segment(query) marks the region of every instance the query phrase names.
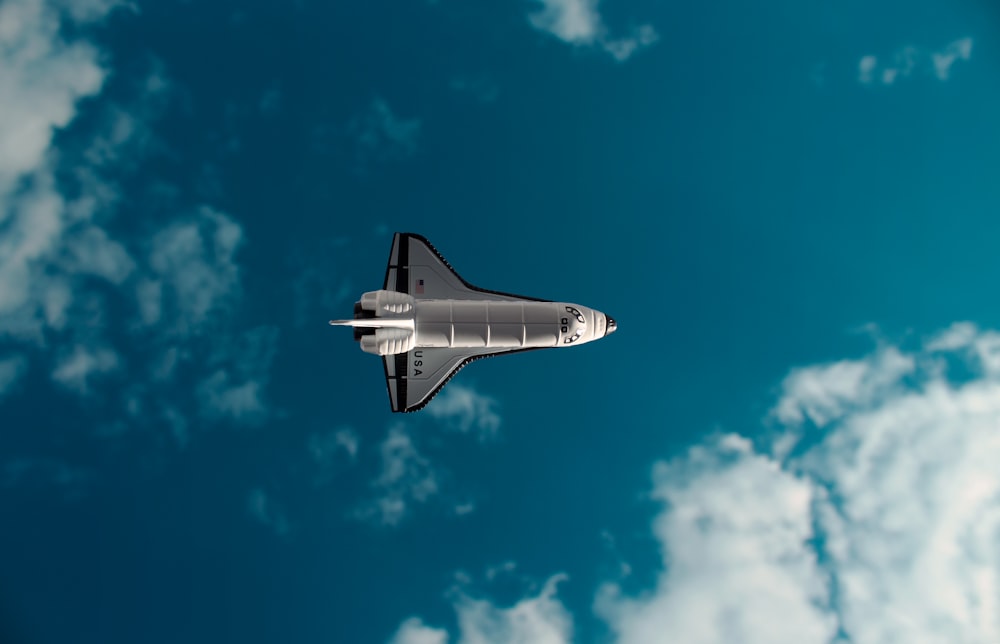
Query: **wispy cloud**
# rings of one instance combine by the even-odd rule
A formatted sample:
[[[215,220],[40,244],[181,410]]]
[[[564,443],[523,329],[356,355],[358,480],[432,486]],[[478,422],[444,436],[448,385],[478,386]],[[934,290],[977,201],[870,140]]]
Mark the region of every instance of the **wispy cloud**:
[[[263,525],[271,529],[279,536],[284,536],[290,532],[290,525],[284,513],[271,495],[261,488],[254,488],[248,494],[246,502],[247,511],[253,518]]]
[[[528,16],[530,24],[537,29],[550,34],[566,43],[578,46],[593,46],[601,49],[619,61],[625,61],[640,49],[654,44],[660,38],[652,25],[644,24],[634,29],[630,35],[623,37],[611,37],[598,10],[598,0],[537,0],[539,7]]]
[[[256,425],[269,417],[270,409],[265,403],[263,393],[269,380],[269,370],[277,349],[278,330],[274,327],[262,326],[246,332],[229,347],[224,341],[206,365],[215,370],[197,386],[197,392],[202,416],[211,419],[223,418]]]
[[[470,514],[475,511],[476,507],[475,503],[471,502],[466,502],[464,503],[460,503],[454,506],[452,510],[456,516],[464,516]]]
[[[439,474],[432,466],[429,460],[419,452],[411,437],[401,425],[390,429],[387,438],[380,444],[381,472],[372,485],[375,491],[375,498],[365,503],[357,512],[357,517],[387,526],[396,526],[410,513],[413,504],[425,503],[439,492]]]
[[[39,486],[45,488],[54,488],[60,491],[66,500],[76,500],[86,495],[92,484],[95,474],[92,470],[74,465],[55,458],[41,458],[19,457],[8,461],[0,467],[0,486],[7,487]]]
[[[359,160],[363,163],[374,161],[397,161],[411,157],[416,153],[421,129],[421,121],[415,118],[409,119],[396,115],[386,101],[376,97],[363,113],[354,118],[349,125],[349,129],[356,141]]]
[[[13,390],[19,380],[27,370],[27,361],[25,357],[21,355],[15,355],[0,359],[0,398]]]
[[[858,79],[860,83],[868,85],[891,85],[901,79],[908,78],[916,72],[932,73],[941,81],[948,80],[952,66],[959,60],[968,61],[971,57],[973,42],[972,37],[966,37],[951,42],[941,50],[928,52],[912,46],[904,46],[888,56],[880,58],[871,54],[863,56],[858,62]]]
[[[356,457],[360,442],[357,432],[350,428],[341,428],[322,433],[313,433],[308,440],[308,450],[314,461],[321,464],[328,464],[336,457],[337,453],[342,451],[353,461]]]
[[[164,317],[164,309],[169,308],[168,316],[173,328],[167,330],[184,335],[198,332],[213,312],[227,307],[240,292],[239,268],[234,256],[243,239],[242,227],[226,214],[204,207],[192,218],[175,222],[154,235],[148,260],[154,279],[140,282],[138,295],[144,321],[151,324],[160,323]]]
[[[452,383],[426,407],[426,413],[451,428],[464,433],[474,432],[481,440],[488,440],[495,437],[501,424],[501,419],[497,411],[498,402],[490,396],[479,393],[469,387]]]
[[[75,0],[66,4],[66,9],[76,20],[83,21],[96,21],[101,20],[110,13],[113,9],[121,7],[133,11],[139,11],[131,2],[124,0]]]
[[[298,240],[286,258],[291,270],[297,276],[290,285],[294,299],[293,308],[294,322],[297,327],[311,327],[317,324],[324,324],[338,308],[348,306],[355,294],[350,281],[343,271],[344,248],[353,241],[347,237],[338,237],[330,239],[314,239]]]
[[[370,484],[375,495],[360,506],[354,514],[355,518],[386,526],[397,526],[412,514],[417,507],[438,499],[452,516],[460,517],[476,511],[475,497],[467,493],[452,493],[445,484],[449,477],[446,469],[434,464],[413,439],[415,435],[404,423],[389,428],[386,438],[379,444],[380,470]],[[426,409],[427,416],[450,431],[474,435],[482,444],[495,438],[501,423],[496,399],[461,385],[450,384]],[[328,480],[336,468],[335,460],[342,451],[353,462],[359,447],[359,438],[353,430],[344,428],[310,436],[308,446],[313,459],[320,467],[320,482]]]
[[[500,93],[499,85],[489,76],[482,74],[476,75],[461,75],[453,77],[449,84],[450,88],[457,92],[471,96],[483,103],[492,103],[499,97]]]
[[[258,102],[258,109],[262,114],[269,115],[273,115],[281,109],[283,97],[282,92],[279,85],[274,84],[265,91]]]
[[[326,483],[334,477],[338,470],[355,462],[360,446],[360,438],[355,430],[348,427],[343,427],[322,432],[316,432],[310,435],[307,440],[307,450],[317,470],[317,483]]]
[[[968,61],[971,56],[973,42],[972,38],[967,37],[955,41],[951,43],[941,51],[931,53],[935,72],[938,78],[943,81],[948,79],[951,67],[958,60]]]
[[[120,359],[116,352],[107,347],[78,345],[59,359],[52,374],[52,379],[59,384],[80,394],[88,394],[90,382],[92,378],[116,371],[120,366]]]

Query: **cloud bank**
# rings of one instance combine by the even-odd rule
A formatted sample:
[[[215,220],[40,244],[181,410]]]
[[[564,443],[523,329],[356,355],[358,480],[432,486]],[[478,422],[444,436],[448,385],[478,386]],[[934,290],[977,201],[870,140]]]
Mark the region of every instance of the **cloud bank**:
[[[603,584],[595,593],[594,609],[618,642],[783,643],[1000,642],[1000,437],[1000,334],[960,322],[911,350],[886,344],[865,357],[794,369],[784,381],[779,398],[766,418],[757,443],[737,434],[721,434],[654,468],[652,494],[663,506],[652,526],[662,557],[655,587],[631,596],[616,582]],[[447,634],[411,620],[399,632],[428,633],[447,641]],[[569,642],[571,622],[564,628],[547,631],[550,641]],[[483,641],[516,641],[506,630],[493,628]],[[460,612],[459,641],[480,641],[466,634]],[[561,610],[566,610],[555,597],[547,596]]]
[[[128,173],[159,145],[149,125],[171,91],[162,70],[156,68],[131,90],[135,103],[124,107],[100,96],[111,75],[108,56],[86,38],[90,29],[123,4],[114,0],[91,0],[69,3],[34,0],[9,0],[0,6],[0,211],[0,340],[13,355],[0,357],[0,395],[10,391],[30,368],[43,368],[58,387],[83,397],[96,393],[104,380],[119,376],[130,383],[122,399],[104,399],[124,406],[133,422],[168,421],[177,436],[186,435],[187,418],[173,401],[176,392],[166,390],[182,366],[199,385],[188,405],[203,418],[256,422],[267,414],[263,393],[276,339],[273,329],[230,330],[243,289],[236,255],[244,240],[243,227],[230,216],[206,206],[188,205],[162,223],[138,227],[138,234],[122,235],[115,226],[116,208],[123,195],[115,178]],[[88,115],[96,118],[76,119],[84,98]],[[212,347],[205,347],[207,333],[213,333]],[[137,364],[134,356],[149,357]],[[253,358],[242,357],[248,347]]]

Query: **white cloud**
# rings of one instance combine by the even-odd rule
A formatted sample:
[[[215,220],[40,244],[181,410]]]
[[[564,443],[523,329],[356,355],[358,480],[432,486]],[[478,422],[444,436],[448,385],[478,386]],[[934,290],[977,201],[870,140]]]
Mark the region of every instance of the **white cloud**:
[[[454,608],[458,616],[458,644],[517,644],[525,642],[536,644],[563,644],[573,640],[573,620],[563,605],[556,597],[557,585],[566,579],[566,575],[555,575],[549,579],[535,596],[525,597],[510,607],[499,607],[487,600],[473,598],[460,588],[454,590]],[[419,618],[414,617],[403,622],[392,641],[395,644],[443,643],[450,641],[446,630],[427,627]]]
[[[338,446],[344,449],[353,461],[356,457],[360,441],[356,432],[348,428],[337,430],[334,436],[335,441]]]
[[[485,577],[488,581],[492,581],[498,577],[511,574],[516,570],[517,564],[513,561],[506,561],[499,565],[488,567],[485,572]]]
[[[260,399],[261,383],[252,380],[235,383],[227,370],[218,370],[210,376],[199,385],[198,392],[204,413],[208,416],[214,418],[227,416],[237,420],[244,420],[254,418],[258,418],[265,412],[265,408]]]
[[[470,514],[475,511],[476,507],[475,503],[471,502],[466,502],[455,505],[452,510],[456,516],[464,516]]]
[[[96,298],[77,289],[79,276],[97,277],[115,285],[125,279],[134,266],[126,250],[85,219],[90,213],[64,198],[55,187],[54,167],[58,158],[52,147],[54,134],[74,121],[79,100],[99,94],[107,74],[94,47],[79,39],[67,39],[62,22],[84,23],[99,20],[111,9],[111,4],[72,7],[40,0],[9,0],[0,6],[0,220],[0,336],[46,348],[54,345],[57,362],[51,375],[56,383],[83,394],[92,378],[118,369],[118,355],[94,336],[101,312],[92,310]],[[85,314],[89,323],[70,328],[58,344],[44,337],[47,330],[61,332],[67,329],[71,308],[76,302]],[[26,367],[27,359],[21,358],[5,368],[11,384]]]
[[[358,517],[389,526],[397,525],[407,516],[413,503],[424,503],[439,492],[438,476],[428,459],[420,453],[407,432],[400,425],[390,429],[387,437],[380,446],[382,469],[380,475],[373,483],[377,496],[359,510]]]
[[[596,39],[603,26],[601,18],[597,10],[597,0],[539,0],[541,7],[529,16],[530,23],[537,29],[545,31],[566,42],[577,44],[590,44]]]
[[[499,608],[487,600],[475,599],[461,592],[455,606],[458,617],[460,641],[469,644],[485,642],[504,643],[532,642],[538,644],[557,644],[571,641],[573,633],[572,619],[561,602],[556,597],[557,585],[566,579],[566,575],[556,575],[549,579],[536,596],[522,599],[512,606],[505,608]]]
[[[696,643],[723,642],[767,643],[792,642],[829,642],[836,631],[836,622],[825,609],[828,600],[825,582],[808,541],[812,536],[810,508],[814,496],[809,482],[783,470],[769,457],[754,453],[748,442],[732,434],[691,450],[684,458],[655,467],[653,495],[668,508],[655,521],[654,532],[661,545],[665,569],[652,593],[638,598],[623,597],[620,587],[610,583],[599,592],[595,610],[609,623],[619,642],[651,643],[679,641]]]
[[[98,94],[108,72],[100,65],[100,53],[86,41],[66,39],[60,27],[63,20],[85,22],[102,19],[112,3],[90,3],[79,10],[40,0],[10,0],[0,5],[0,120],[0,234],[0,324],[0,333],[42,345],[45,327],[62,328],[74,291],[70,278],[77,270],[117,281],[130,271],[130,260],[121,247],[96,233],[80,219],[89,213],[75,202],[67,203],[55,188],[54,167],[57,158],[52,147],[54,133],[74,120],[78,100]],[[59,253],[65,249],[67,266],[58,267]],[[93,251],[108,251],[107,259],[98,257]]]
[[[290,525],[284,513],[272,497],[260,488],[254,488],[248,493],[246,504],[247,510],[252,517],[262,524],[270,528],[279,536],[287,535],[290,530]]]
[[[156,324],[160,321],[162,313],[163,285],[160,281],[146,278],[139,281],[136,287],[136,299],[139,309],[141,321],[144,325],[149,326]]]
[[[951,43],[942,50],[938,52],[934,52],[932,56],[935,72],[938,78],[943,81],[948,79],[951,67],[958,60],[962,60],[966,61],[970,59],[973,42],[971,38],[967,37],[955,41]]]
[[[97,21],[102,19],[113,9],[117,7],[124,7],[129,9],[134,12],[139,10],[133,4],[124,0],[56,0],[56,4],[64,7],[76,20],[83,21]]]
[[[807,420],[821,427],[838,418],[857,406],[870,404],[873,398],[885,395],[887,389],[898,385],[901,378],[912,371],[915,367],[913,357],[904,355],[894,347],[887,347],[862,360],[844,360],[833,363],[792,370],[783,383],[783,396],[773,412],[785,426],[795,426]]]
[[[84,396],[89,392],[89,386],[92,378],[116,371],[120,366],[120,359],[115,351],[107,347],[92,347],[77,345],[73,350],[62,357],[58,362],[52,374],[52,379],[59,384]]]
[[[866,55],[861,58],[859,62],[859,81],[866,84],[871,82],[873,77],[873,72],[877,64],[877,57],[870,55]]]
[[[70,122],[75,115],[75,104],[81,98],[98,93],[107,74],[100,65],[98,52],[85,42],[66,42],[60,35],[60,15],[51,3],[40,0],[7,0],[0,7],[0,95],[3,99],[0,103],[0,195],[8,193],[21,178],[43,169],[54,131]]]
[[[13,389],[16,385],[27,369],[27,360],[22,356],[17,355],[0,359],[0,398]]]
[[[413,617],[404,621],[390,641],[390,644],[446,644],[448,640],[448,634],[446,630],[432,628],[427,626],[418,618]]]
[[[957,60],[970,60],[973,42],[972,38],[967,37],[952,42],[940,51],[927,53],[913,46],[904,46],[897,50],[888,58],[889,62],[880,63],[875,55],[864,55],[859,62],[859,82],[863,84],[874,84],[891,85],[900,79],[909,77],[917,70],[932,71],[939,80],[944,81],[948,79],[951,67]]]
[[[0,234],[0,282],[5,285],[0,291],[0,332],[21,339],[41,342],[43,326],[47,323],[60,328],[71,296],[65,276],[47,274],[39,268],[40,260],[49,258],[60,242],[65,226],[62,216],[63,201],[51,188],[51,176],[40,174],[35,177],[30,190],[0,204],[7,224]]]
[[[635,28],[629,36],[616,38],[605,38],[600,41],[601,47],[619,62],[625,61],[638,51],[654,44],[659,40],[659,35],[651,25],[646,24]]]
[[[202,208],[195,217],[171,224],[154,236],[148,262],[158,281],[145,282],[140,286],[139,300],[144,319],[160,321],[164,305],[169,305],[173,314],[170,318],[176,332],[185,335],[196,332],[206,323],[213,312],[228,307],[240,291],[239,268],[233,257],[243,238],[242,227],[227,215],[208,208]]]
[[[347,427],[310,434],[307,440],[307,450],[317,468],[316,483],[325,483],[334,477],[337,471],[349,463],[354,463],[359,449],[360,439],[356,431]]]
[[[979,378],[956,387],[937,374],[928,378],[918,388],[880,400],[845,422],[802,461],[801,467],[831,489],[836,499],[821,506],[818,517],[826,538],[844,626],[855,642],[932,641],[979,642],[1000,641],[1000,578],[1000,475],[995,464],[1000,461],[1000,383],[996,373],[982,372]]]
[[[54,133],[74,121],[78,100],[98,94],[107,75],[100,63],[100,52],[84,41],[67,39],[60,25],[100,20],[114,3],[91,2],[70,7],[65,4],[28,0],[11,0],[0,5],[0,127],[0,284],[0,334],[43,347],[51,346],[45,332],[66,330],[73,305],[79,303],[86,309],[94,303],[93,291],[80,288],[79,277],[95,277],[113,285],[123,282],[135,266],[126,249],[89,221],[95,212],[81,204],[107,198],[107,186],[84,178],[85,171],[79,170],[82,195],[70,202],[56,190],[55,167],[61,155],[52,148]],[[71,344],[94,339],[76,337],[96,333],[92,328],[82,331],[70,326]],[[102,350],[98,342],[90,353],[98,356]]]
[[[197,386],[197,393],[202,415],[210,419],[226,418],[240,422],[251,424],[260,423],[268,417],[269,410],[263,399],[263,393],[269,379],[269,369],[277,349],[278,330],[274,327],[258,327],[245,333],[238,342],[231,344],[222,341],[215,356],[209,358],[206,367],[216,363],[223,363]]]
[[[403,160],[416,154],[418,140],[421,129],[421,121],[417,119],[407,119],[397,116],[384,100],[376,98],[365,112],[354,119],[348,127],[356,138],[360,158],[363,163],[370,160],[380,161]]]
[[[261,326],[240,333],[235,327],[233,316],[243,294],[240,268],[236,256],[244,238],[242,227],[229,215],[203,206],[194,214],[169,223],[150,237],[146,265],[134,272],[139,274],[126,285],[135,302],[134,332],[154,343],[156,350],[144,368],[150,385],[142,395],[155,398],[165,396],[164,388],[171,385],[182,366],[192,370],[188,375],[194,382],[194,402],[201,417],[213,421],[227,421],[248,425],[257,425],[271,417],[273,411],[266,397],[271,365],[277,349],[278,332],[275,327]],[[171,402],[166,419],[172,432],[181,437],[176,428],[183,419],[177,406]],[[163,408],[163,402],[150,404]]]
[[[134,173],[139,167],[138,161],[156,153],[170,152],[170,145],[156,134],[152,126],[178,95],[173,84],[169,82],[163,64],[154,59],[146,64],[147,68],[144,75],[130,80],[129,97],[123,105],[107,99],[103,100],[95,111],[98,118],[97,131],[93,133],[88,144],[82,150],[82,159],[87,164],[74,167],[74,173],[82,183],[91,183],[89,193],[99,193],[83,200],[83,205],[106,209],[115,202],[114,195],[100,194],[94,187],[98,174],[102,171],[116,179]]]
[[[569,44],[580,46],[596,46],[613,56],[618,61],[626,60],[639,49],[652,45],[658,40],[659,36],[651,25],[643,25],[637,28],[627,37],[611,37],[598,10],[598,0],[537,0],[538,8],[528,16],[529,22],[537,29],[547,33]]]
[[[67,247],[66,267],[69,272],[99,277],[115,285],[121,284],[134,269],[135,264],[129,254],[121,244],[109,238],[105,231],[95,226],[87,226],[68,240]]]
[[[972,345],[980,334],[977,326],[969,322],[957,322],[952,325],[946,330],[936,335],[928,341],[925,345],[928,351],[933,352],[947,352],[965,348]]]
[[[355,460],[359,449],[360,439],[356,431],[346,427],[324,432],[311,434],[308,439],[308,450],[314,461],[322,465],[329,465],[336,459],[339,452],[344,452],[351,461]]]
[[[93,391],[99,377],[121,368],[121,356],[139,347],[138,356],[152,355],[151,363],[132,365],[135,389],[113,400],[127,410],[137,404],[153,411],[141,417],[164,419],[178,435],[185,434],[182,408],[165,391],[181,363],[186,363],[195,394],[190,406],[200,405],[202,414],[254,422],[267,415],[263,394],[269,361],[251,369],[238,355],[223,356],[219,347],[239,348],[230,317],[242,290],[235,255],[244,238],[242,228],[229,216],[205,207],[192,216],[166,223],[159,232],[145,238],[115,236],[110,225],[121,197],[117,179],[133,171],[148,152],[164,149],[149,125],[166,106],[172,89],[159,65],[125,89],[134,98],[123,106],[99,95],[109,71],[102,64],[110,59],[84,38],[90,24],[103,19],[114,7],[131,6],[116,0],[8,0],[0,4],[0,285],[0,339],[34,345],[39,361],[50,362],[53,382],[82,394]],[[87,97],[88,119],[76,119],[78,106]],[[64,128],[66,145],[56,149],[54,136]],[[131,312],[128,318],[110,314],[110,306]],[[211,325],[211,346],[205,339]]]
[[[432,417],[443,422],[448,426],[464,433],[475,432],[481,440],[487,440],[496,436],[502,420],[496,410],[497,402],[494,398],[477,392],[470,388],[459,384],[451,384],[427,406],[426,413]]]

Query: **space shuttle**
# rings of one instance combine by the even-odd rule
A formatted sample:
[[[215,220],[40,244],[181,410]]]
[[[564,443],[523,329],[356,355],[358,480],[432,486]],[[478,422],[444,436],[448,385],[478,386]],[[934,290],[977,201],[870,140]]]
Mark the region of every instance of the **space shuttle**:
[[[475,360],[537,349],[573,347],[602,338],[616,331],[616,321],[600,311],[573,303],[551,301],[479,288],[464,280],[425,237],[412,233],[395,233],[382,289],[364,293],[354,307],[354,319],[329,321],[331,325],[353,327],[354,337],[362,350],[382,357],[392,412],[411,412],[420,410],[464,367]]]

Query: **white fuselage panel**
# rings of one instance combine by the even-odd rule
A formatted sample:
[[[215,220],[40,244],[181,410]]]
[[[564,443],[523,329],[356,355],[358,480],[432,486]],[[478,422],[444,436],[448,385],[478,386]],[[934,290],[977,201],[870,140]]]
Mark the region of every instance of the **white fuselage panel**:
[[[552,347],[559,346],[564,306],[554,302],[438,300],[417,300],[415,310],[415,347],[519,348]]]

